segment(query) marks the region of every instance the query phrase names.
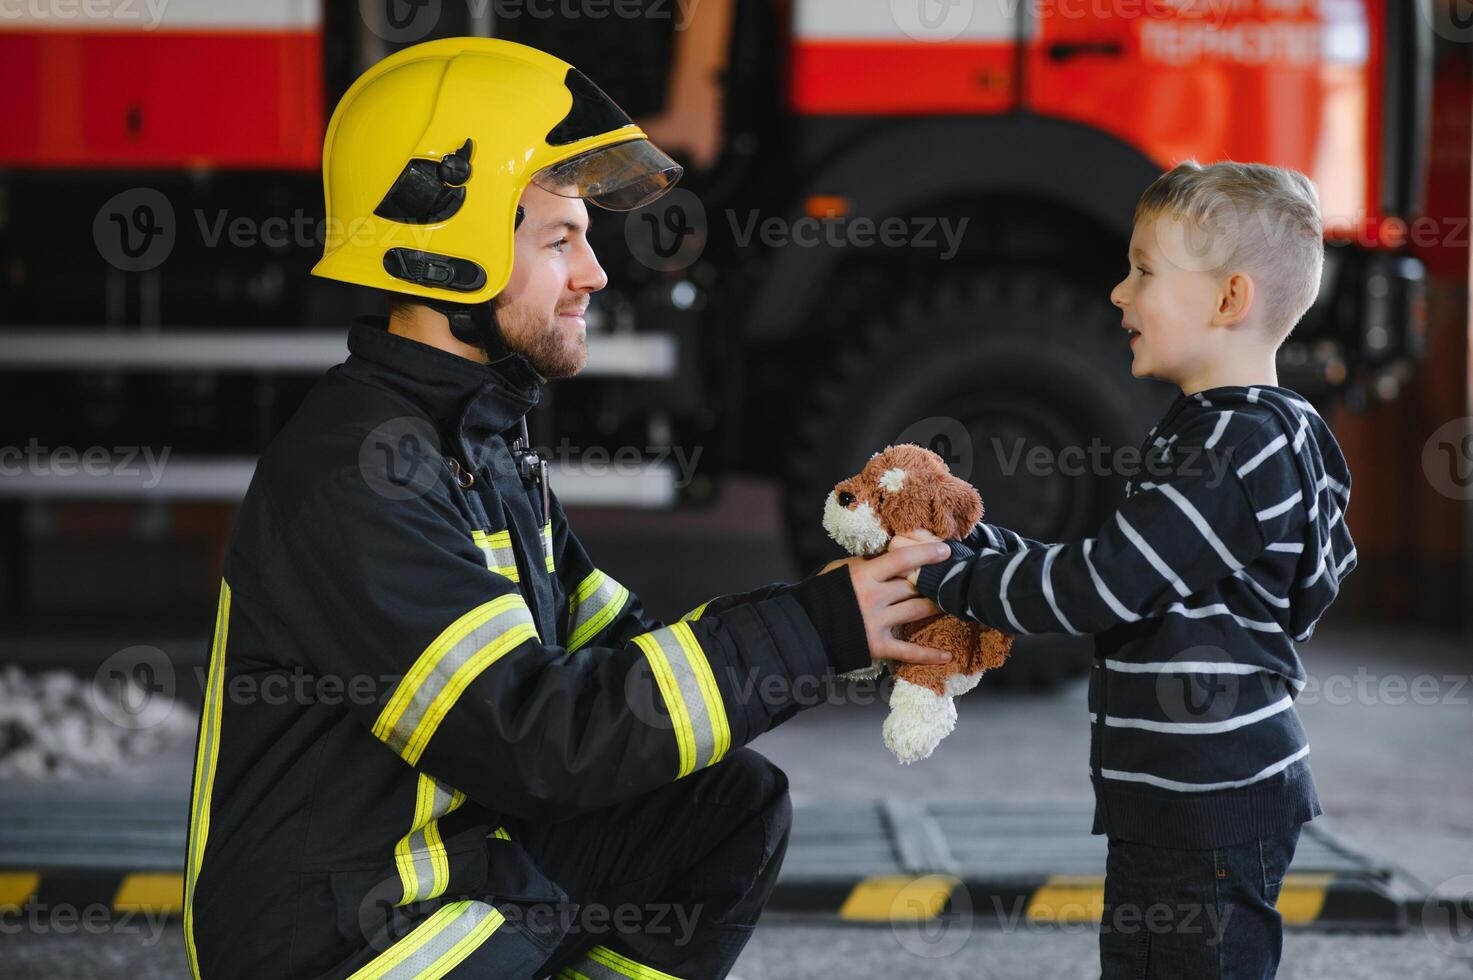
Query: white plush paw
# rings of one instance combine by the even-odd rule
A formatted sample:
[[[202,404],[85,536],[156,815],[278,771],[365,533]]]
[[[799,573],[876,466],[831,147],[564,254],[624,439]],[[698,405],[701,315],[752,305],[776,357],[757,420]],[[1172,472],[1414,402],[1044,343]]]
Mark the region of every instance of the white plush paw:
[[[932,753],[941,740],[953,730],[957,716],[951,696],[939,696],[926,688],[897,678],[890,700],[890,711],[883,726],[883,737],[886,745],[903,765],[926,758]]]
[[[976,687],[981,680],[982,672],[970,675],[962,674],[951,675],[946,682],[946,689],[949,696],[954,697],[967,693]]]

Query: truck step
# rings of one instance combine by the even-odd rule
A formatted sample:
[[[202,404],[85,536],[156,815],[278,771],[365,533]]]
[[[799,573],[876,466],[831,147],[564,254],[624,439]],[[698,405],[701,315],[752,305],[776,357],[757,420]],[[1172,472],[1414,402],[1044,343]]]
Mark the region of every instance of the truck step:
[[[220,330],[171,328],[148,332],[89,329],[20,327],[0,331],[0,371],[210,371],[248,373],[318,373],[346,359],[347,353],[345,330],[303,329]],[[618,334],[588,334],[589,360],[580,377],[668,380],[678,371],[675,336],[662,333]]]

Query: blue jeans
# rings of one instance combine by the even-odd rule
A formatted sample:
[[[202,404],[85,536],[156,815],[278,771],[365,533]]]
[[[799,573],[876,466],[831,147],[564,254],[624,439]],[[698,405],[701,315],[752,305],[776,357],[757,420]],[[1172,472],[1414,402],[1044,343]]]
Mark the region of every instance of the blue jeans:
[[[1110,839],[1100,940],[1103,980],[1183,980],[1271,980],[1276,974],[1282,947],[1282,919],[1275,906],[1285,874],[1297,845],[1300,829],[1297,825],[1289,834],[1208,850],[1175,850]]]

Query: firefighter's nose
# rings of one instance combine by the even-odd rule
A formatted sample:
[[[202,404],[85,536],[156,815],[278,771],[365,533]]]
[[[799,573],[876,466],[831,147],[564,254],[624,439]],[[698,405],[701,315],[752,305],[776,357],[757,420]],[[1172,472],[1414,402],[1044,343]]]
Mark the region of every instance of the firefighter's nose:
[[[838,501],[841,506],[847,508],[857,501],[855,495],[847,491],[841,491],[838,495]]]

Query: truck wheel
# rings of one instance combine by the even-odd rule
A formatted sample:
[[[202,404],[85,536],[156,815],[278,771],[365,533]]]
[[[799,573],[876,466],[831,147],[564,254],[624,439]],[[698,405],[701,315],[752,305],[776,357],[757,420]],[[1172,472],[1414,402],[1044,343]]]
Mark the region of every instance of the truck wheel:
[[[929,446],[982,492],[987,520],[1041,541],[1070,541],[1091,535],[1121,499],[1131,457],[1116,457],[1122,447],[1132,454],[1173,395],[1168,386],[1131,378],[1129,348],[1117,314],[1105,298],[1062,278],[1030,270],[992,271],[942,283],[929,294],[908,297],[838,353],[828,375],[817,382],[800,423],[798,449],[790,456],[785,482],[785,517],[794,558],[805,573],[842,554],[821,527],[822,505],[833,484],[858,471],[873,452],[904,440]],[[990,676],[994,684],[1051,686],[1089,670],[1090,639],[1061,636],[1020,638],[1009,664]]]

